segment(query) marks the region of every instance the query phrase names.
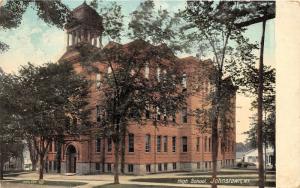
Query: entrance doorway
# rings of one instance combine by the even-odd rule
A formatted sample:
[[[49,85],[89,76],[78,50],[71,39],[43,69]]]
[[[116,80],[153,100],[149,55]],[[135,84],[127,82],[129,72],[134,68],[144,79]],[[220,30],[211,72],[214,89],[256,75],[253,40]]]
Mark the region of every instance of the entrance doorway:
[[[66,166],[67,168],[67,173],[76,173],[76,150],[74,146],[73,145],[69,145],[71,146],[68,146],[66,154],[67,154],[67,162],[66,160],[67,164]]]

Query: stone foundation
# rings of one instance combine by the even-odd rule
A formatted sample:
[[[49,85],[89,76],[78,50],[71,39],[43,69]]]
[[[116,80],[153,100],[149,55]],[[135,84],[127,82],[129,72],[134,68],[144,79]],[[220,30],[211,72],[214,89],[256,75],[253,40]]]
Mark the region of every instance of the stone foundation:
[[[174,172],[181,171],[188,171],[192,172],[197,171],[208,171],[212,170],[212,162],[210,161],[203,161],[199,162],[187,163],[182,163],[176,162],[175,164],[171,163],[167,163],[166,169],[165,166],[166,163],[149,164],[129,164],[134,166],[132,170],[128,169],[131,167],[127,164],[125,164],[124,173],[127,174],[140,175],[144,175],[154,173]],[[102,163],[99,163],[98,169],[96,169],[96,163],[77,163],[76,166],[76,174],[80,175],[95,174],[102,174],[103,172],[103,168]],[[114,171],[114,165],[110,163],[105,163],[104,168],[104,172],[107,173],[113,173]],[[226,166],[223,160],[222,164],[221,161],[218,161],[218,169],[222,169],[221,168],[223,164],[223,167],[233,167],[235,163],[231,164],[228,160]],[[62,161],[61,166],[61,173],[66,173],[66,163]],[[150,164],[150,172],[147,172],[147,168],[145,167]],[[121,169],[121,165],[120,164],[119,169],[120,170]],[[159,167],[161,164],[161,168]]]

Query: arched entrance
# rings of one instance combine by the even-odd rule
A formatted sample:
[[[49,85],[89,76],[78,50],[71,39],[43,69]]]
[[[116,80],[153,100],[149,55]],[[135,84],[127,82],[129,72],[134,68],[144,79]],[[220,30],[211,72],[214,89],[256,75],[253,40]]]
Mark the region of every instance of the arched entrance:
[[[67,148],[67,152],[66,153],[67,157],[66,164],[67,169],[66,170],[67,173],[76,173],[76,149],[73,145],[69,145]]]

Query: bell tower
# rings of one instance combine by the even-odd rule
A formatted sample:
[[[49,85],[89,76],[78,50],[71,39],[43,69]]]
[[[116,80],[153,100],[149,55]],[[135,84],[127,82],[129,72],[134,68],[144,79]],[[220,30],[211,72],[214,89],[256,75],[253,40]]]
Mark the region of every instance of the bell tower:
[[[86,4],[85,0],[84,3],[78,7],[74,9],[71,13],[70,18],[65,26],[65,27],[67,34],[67,49],[69,49],[84,43],[89,44],[95,47],[102,48],[102,33],[104,29],[103,26],[102,22],[102,18],[93,8]]]

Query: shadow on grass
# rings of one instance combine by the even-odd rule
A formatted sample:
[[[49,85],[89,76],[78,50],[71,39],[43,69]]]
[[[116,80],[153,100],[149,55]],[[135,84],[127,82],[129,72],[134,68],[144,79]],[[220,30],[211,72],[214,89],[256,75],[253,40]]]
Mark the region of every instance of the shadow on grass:
[[[24,184],[29,185],[34,185],[51,186],[59,186],[70,187],[74,187],[87,184],[88,183],[80,182],[64,181],[52,181],[44,180],[41,182],[40,182],[37,180],[15,180],[13,181],[7,181],[10,183]]]
[[[16,177],[23,174],[27,174],[33,172],[31,171],[20,171],[18,172],[9,172],[4,174],[4,177]]]
[[[208,177],[183,177],[181,178],[147,178],[133,179],[130,181],[137,182],[160,183],[184,184],[203,185],[210,185],[212,181],[212,178]],[[257,177],[220,177],[215,180],[215,182],[219,185],[242,186],[258,186],[258,182]],[[277,182],[273,181],[266,181],[264,186],[275,187]]]

